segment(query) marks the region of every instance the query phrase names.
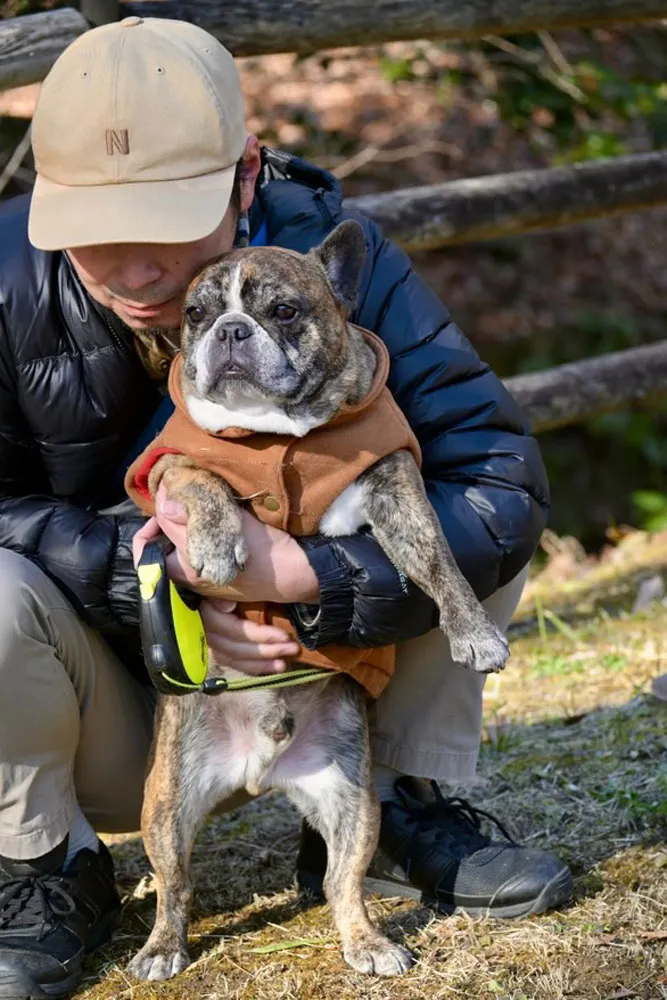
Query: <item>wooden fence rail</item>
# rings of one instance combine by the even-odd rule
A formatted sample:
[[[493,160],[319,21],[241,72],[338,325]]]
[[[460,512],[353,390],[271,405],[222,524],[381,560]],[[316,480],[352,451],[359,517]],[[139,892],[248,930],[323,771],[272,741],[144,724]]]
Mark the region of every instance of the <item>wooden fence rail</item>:
[[[656,152],[581,163],[568,167],[522,171],[453,181],[348,199],[348,203],[357,207],[379,224],[386,236],[393,239],[410,252],[515,235],[541,229],[552,229],[595,218],[645,209],[667,202],[667,152]]]
[[[636,404],[658,400],[667,393],[667,340],[563,365],[547,370],[508,378],[503,382],[525,412],[535,434],[585,421],[600,414]]]
[[[259,55],[280,52],[296,52],[303,54],[340,46],[373,45],[394,40],[468,38],[555,29],[566,26],[635,22],[667,18],[667,0],[365,0],[244,0],[228,3],[223,0],[136,0],[119,4],[120,16],[133,15],[178,18],[194,22],[214,34],[237,56]],[[0,21],[0,90],[41,80],[62,50],[89,25],[78,11],[66,8]]]

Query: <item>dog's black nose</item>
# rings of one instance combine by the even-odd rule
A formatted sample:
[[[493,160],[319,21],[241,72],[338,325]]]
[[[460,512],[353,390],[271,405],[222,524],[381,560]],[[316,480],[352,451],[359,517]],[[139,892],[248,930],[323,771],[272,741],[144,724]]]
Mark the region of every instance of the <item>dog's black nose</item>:
[[[216,336],[220,343],[226,343],[229,339],[238,342],[240,342],[250,337],[253,332],[251,325],[239,320],[219,327],[215,332]]]

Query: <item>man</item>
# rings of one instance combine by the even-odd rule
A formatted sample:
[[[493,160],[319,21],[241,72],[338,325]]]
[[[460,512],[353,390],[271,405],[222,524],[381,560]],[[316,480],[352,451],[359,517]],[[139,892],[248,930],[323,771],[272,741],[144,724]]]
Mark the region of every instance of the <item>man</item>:
[[[135,18],[87,32],[60,57],[43,86],[32,124],[37,177],[31,204],[21,198],[3,205],[0,218],[0,999],[65,995],[79,980],[82,953],[105,939],[118,911],[111,858],[94,831],[135,831],[139,826],[144,768],[150,740],[154,696],[140,661],[137,628],[137,587],[131,554],[155,529],[121,502],[122,471],[166,419],[165,376],[178,342],[180,308],[190,276],[208,259],[248,240],[307,251],[352,211],[343,208],[340,187],[330,175],[276,151],[262,150],[246,132],[238,77],[231,57],[214,38],[188,23]],[[480,740],[482,680],[452,665],[430,601],[395,571],[369,533],[348,538],[296,540],[245,518],[250,559],[233,590],[206,599],[201,608],[212,650],[253,674],[282,668],[295,647],[282,632],[238,620],[232,601],[267,600],[284,602],[302,643],[312,648],[338,640],[365,647],[399,642],[396,677],[371,712],[375,777],[384,808],[380,850],[370,873],[375,889],[503,916],[538,912],[562,902],[572,889],[569,871],[552,855],[481,835],[479,812],[446,799],[424,779],[454,783],[473,775]],[[513,402],[400,252],[364,218],[369,252],[354,320],[383,337],[392,355],[390,386],[420,440],[426,484],[460,566],[503,629],[508,625],[548,510],[547,488],[539,452]],[[175,579],[193,580],[184,552],[185,520],[163,495],[157,524],[177,545],[170,570]],[[299,881],[317,889],[325,862],[322,842],[305,828],[298,863]]]

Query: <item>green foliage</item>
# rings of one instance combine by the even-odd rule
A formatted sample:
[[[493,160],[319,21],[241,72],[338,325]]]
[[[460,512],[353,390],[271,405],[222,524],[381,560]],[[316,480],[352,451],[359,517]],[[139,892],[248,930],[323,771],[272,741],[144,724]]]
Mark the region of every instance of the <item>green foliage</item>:
[[[555,58],[536,33],[467,43],[442,43],[441,48],[460,57],[445,68],[419,46],[407,54],[390,55],[383,49],[378,50],[378,60],[382,75],[391,83],[408,82],[429,77],[447,105],[453,88],[462,88],[470,94],[479,93],[486,100],[493,99],[501,118],[517,132],[526,134],[535,146],[550,151],[554,163],[568,163],[617,156],[628,152],[627,131],[638,122],[646,133],[651,147],[657,149],[667,146],[667,86],[655,69],[664,56],[658,44],[644,73],[625,76],[604,61],[590,33],[581,32],[588,35],[590,46],[586,55],[569,61],[561,54]]]
[[[584,672],[585,666],[583,662],[568,656],[558,655],[553,655],[546,653],[536,658],[531,669],[531,676],[539,677],[565,676]]]
[[[619,156],[628,152],[626,145],[618,136],[610,132],[598,129],[594,129],[585,134],[579,143],[566,151],[554,157],[554,162],[558,165],[565,165],[569,163]]]
[[[393,58],[386,55],[381,55],[378,60],[379,66],[383,76],[391,83],[413,80],[415,76],[413,65],[415,60],[411,58],[402,57],[398,58]]]
[[[632,501],[638,512],[639,524],[645,531],[659,531],[667,528],[667,494],[654,490],[639,490],[632,493]]]
[[[628,660],[624,655],[617,653],[608,653],[601,656],[598,663],[606,670],[612,673],[620,673],[628,668]]]
[[[645,822],[648,818],[656,820],[667,816],[667,778],[661,774],[658,779],[657,786],[660,794],[649,799],[632,788],[622,786],[612,782],[599,788],[591,790],[591,796],[598,801],[604,803],[613,803],[615,807],[627,813],[630,820],[637,822]]]
[[[563,59],[563,65],[555,69],[536,36],[519,36],[508,40],[518,55],[510,59],[490,43],[484,43],[482,51],[497,71],[496,101],[502,118],[518,131],[528,133],[537,145],[545,145],[545,131],[553,145],[554,162],[563,163],[617,156],[629,151],[624,136],[629,126],[639,120],[647,131],[652,148],[662,148],[667,142],[667,88],[662,80],[639,76],[627,79],[613,69],[591,57],[570,63]]]

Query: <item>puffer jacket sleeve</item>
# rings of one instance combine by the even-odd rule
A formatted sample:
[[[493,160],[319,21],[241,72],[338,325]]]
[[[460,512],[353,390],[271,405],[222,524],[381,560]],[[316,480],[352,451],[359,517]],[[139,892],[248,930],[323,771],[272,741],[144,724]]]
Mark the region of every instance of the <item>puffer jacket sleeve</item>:
[[[355,218],[364,226],[369,250],[354,321],[380,335],[392,356],[389,386],[419,440],[423,458],[422,472],[430,498],[458,564],[481,600],[514,577],[530,560],[547,520],[549,501],[547,480],[538,446],[513,398],[451,320],[445,307],[414,271],[408,258],[397,246],[384,239],[378,227],[360,214],[347,210],[341,218]],[[302,641],[313,648],[330,641],[345,641],[355,646],[375,646],[416,637],[438,624],[433,603],[415,586],[401,577],[369,533],[350,537],[302,540],[320,582],[321,608],[295,608],[294,617]]]
[[[144,522],[143,518],[98,515],[47,495],[34,442],[18,404],[11,364],[6,356],[7,344],[0,315],[0,489],[0,546],[24,555],[38,565],[51,577],[87,623],[105,635],[112,635],[121,627],[138,625],[138,588],[132,562],[131,545],[133,535]]]

